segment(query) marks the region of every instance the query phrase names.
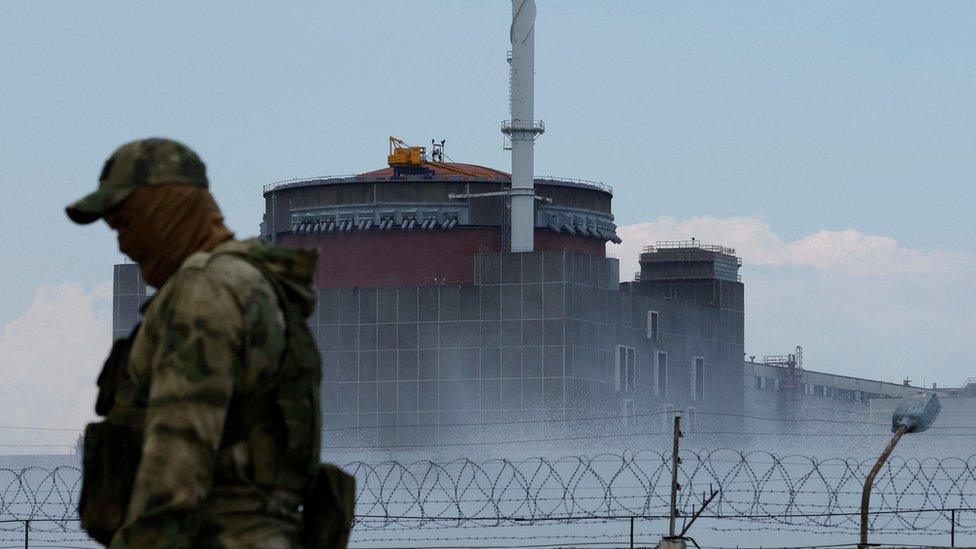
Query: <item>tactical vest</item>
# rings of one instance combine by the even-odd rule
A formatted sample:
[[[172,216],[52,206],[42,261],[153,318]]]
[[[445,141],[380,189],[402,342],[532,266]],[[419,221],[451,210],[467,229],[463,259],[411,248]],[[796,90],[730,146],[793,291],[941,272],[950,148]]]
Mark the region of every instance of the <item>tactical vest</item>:
[[[264,386],[257,394],[232,396],[222,437],[221,450],[245,440],[252,453],[253,479],[246,479],[264,493],[283,490],[303,495],[303,540],[308,548],[345,548],[354,515],[355,479],[332,465],[319,463],[321,428],[320,404],[321,356],[294,294],[258,261],[242,251],[218,251],[211,254],[196,254],[192,259],[204,264],[216,256],[226,254],[245,261],[260,271],[273,288],[285,319],[286,343],[275,382]],[[138,325],[129,336],[115,343],[99,377],[99,394],[95,411],[107,420],[87,425],[85,433],[84,470],[79,509],[83,528],[98,541],[108,544],[122,523],[133,488],[141,452],[143,417],[137,413],[111,417],[116,394],[126,372],[128,356]],[[250,439],[255,430],[249,427],[268,421],[276,438],[273,447]]]
[[[279,371],[274,382],[255,394],[244,396],[235,394],[231,401],[221,445],[227,447],[241,440],[246,440],[251,426],[263,421],[272,421],[272,430],[278,437],[274,449],[258,443],[250,444],[254,466],[254,481],[258,486],[304,493],[315,476],[319,461],[321,426],[320,406],[321,356],[303,315],[295,303],[299,297],[290,295],[287,287],[283,285],[257,261],[245,253],[222,252],[246,261],[261,272],[273,287],[285,319],[285,346]]]

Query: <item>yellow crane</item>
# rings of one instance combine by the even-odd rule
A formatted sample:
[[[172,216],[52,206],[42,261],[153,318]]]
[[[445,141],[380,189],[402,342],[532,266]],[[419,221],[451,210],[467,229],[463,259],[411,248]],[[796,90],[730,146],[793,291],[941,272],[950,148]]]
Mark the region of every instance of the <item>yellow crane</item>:
[[[389,140],[389,148],[388,163],[390,167],[413,166],[421,166],[425,163],[426,157],[426,148],[418,146],[409,146],[401,139],[390,135]]]
[[[398,179],[405,175],[420,175],[426,178],[431,178],[434,174],[433,166],[455,173],[474,177],[478,174],[460,168],[455,165],[431,160],[427,158],[427,147],[409,145],[401,139],[394,136],[389,136],[389,144],[388,165],[394,169],[394,178]],[[439,146],[443,147],[443,141]]]

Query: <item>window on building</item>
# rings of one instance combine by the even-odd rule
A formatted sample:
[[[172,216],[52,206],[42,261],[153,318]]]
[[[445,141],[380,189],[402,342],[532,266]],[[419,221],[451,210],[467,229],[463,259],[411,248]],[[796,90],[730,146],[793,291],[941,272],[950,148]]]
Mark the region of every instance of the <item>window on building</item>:
[[[659,315],[658,311],[653,311],[649,310],[647,313],[647,339],[655,340],[655,341],[659,339]]]
[[[634,348],[621,345],[617,345],[616,350],[615,388],[617,391],[632,392],[636,391],[636,354]]]
[[[770,383],[770,378],[765,377],[761,376],[756,376],[756,388],[764,390],[769,388]]]
[[[691,391],[692,400],[700,402],[704,400],[704,386],[705,382],[704,377],[704,359],[701,357],[693,357],[692,361],[691,376]],[[760,377],[759,380],[765,380],[765,378]]]
[[[668,390],[667,359],[667,354],[663,351],[659,351],[656,356],[655,365],[655,394],[662,397],[666,398]]]
[[[773,386],[774,390],[779,391],[780,389],[780,383],[781,385],[780,379],[774,379],[773,382]]]

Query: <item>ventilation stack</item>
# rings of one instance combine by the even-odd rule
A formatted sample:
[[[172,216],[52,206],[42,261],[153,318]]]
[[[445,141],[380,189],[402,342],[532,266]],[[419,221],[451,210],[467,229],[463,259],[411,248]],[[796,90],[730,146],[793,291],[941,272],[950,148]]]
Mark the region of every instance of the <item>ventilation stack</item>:
[[[512,155],[511,210],[511,252],[534,251],[534,204],[535,198],[533,174],[534,139],[545,130],[542,121],[534,121],[534,25],[536,8],[534,0],[512,0],[513,13],[510,37],[512,46],[510,62],[510,120],[502,123],[502,133],[510,138]]]

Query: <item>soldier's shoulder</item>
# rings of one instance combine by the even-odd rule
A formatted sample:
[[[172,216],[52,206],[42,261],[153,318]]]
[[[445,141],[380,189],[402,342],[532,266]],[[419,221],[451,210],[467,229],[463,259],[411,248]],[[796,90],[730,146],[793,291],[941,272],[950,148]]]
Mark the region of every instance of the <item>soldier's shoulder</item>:
[[[184,313],[210,310],[231,313],[240,309],[239,302],[223,276],[213,268],[215,262],[204,252],[191,255],[159,290],[150,302],[144,314],[144,325],[155,326],[159,320],[176,311]]]
[[[256,309],[266,313],[276,310],[279,306],[275,289],[264,273],[250,259],[254,247],[261,245],[250,240],[246,241],[229,240],[219,245],[211,251],[197,254],[188,258],[181,269],[188,274],[195,271],[213,283],[218,284],[228,291],[236,302],[240,311],[248,317],[248,312]]]
[[[180,269],[181,273],[195,271],[204,273],[207,277],[221,283],[230,289],[239,291],[255,286],[266,287],[270,288],[270,284],[258,268],[244,257],[247,250],[247,243],[234,240],[230,240],[219,245],[211,251],[194,253],[184,262]]]

